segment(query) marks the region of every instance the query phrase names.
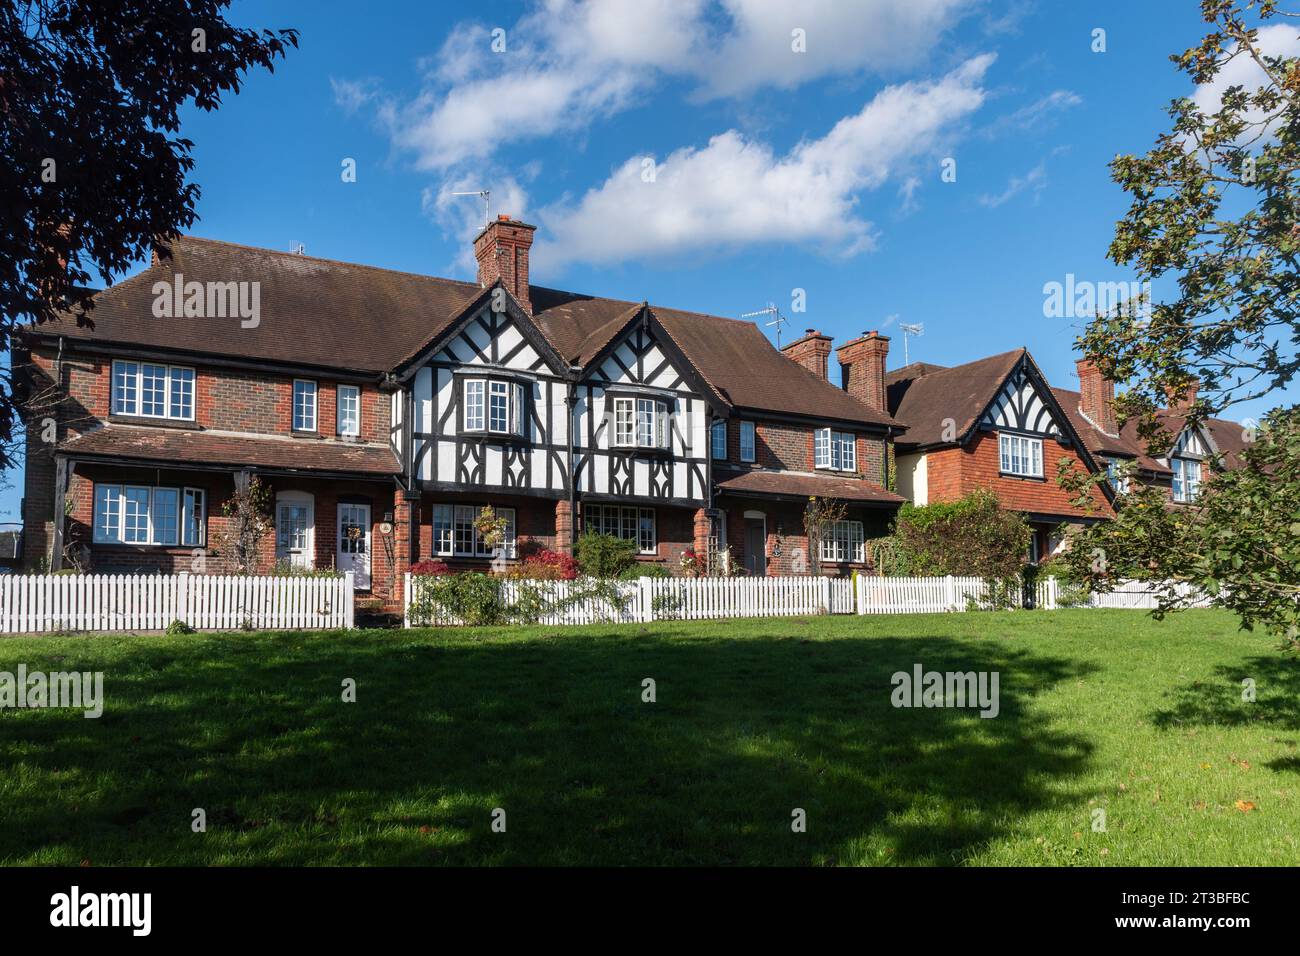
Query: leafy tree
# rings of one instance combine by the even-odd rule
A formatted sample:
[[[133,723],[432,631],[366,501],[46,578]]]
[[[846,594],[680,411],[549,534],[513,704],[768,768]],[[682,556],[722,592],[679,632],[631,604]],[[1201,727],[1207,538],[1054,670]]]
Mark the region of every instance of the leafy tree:
[[[256,66],[268,68],[297,43],[297,30],[257,31],[233,27],[222,17],[231,0],[13,0],[0,8],[0,167],[6,172],[0,209],[0,350],[8,351],[15,324],[47,321],[65,309],[75,311],[81,324],[91,324],[91,277],[108,282],[193,223],[200,189],[186,179],[193,166],[192,141],[178,136],[180,111],[189,104],[208,111],[218,108],[226,91],[238,92],[245,72]],[[12,369],[0,376],[0,467],[8,467],[15,419]]]
[[[275,529],[271,513],[271,491],[255,476],[237,481],[235,491],[221,506],[225,520],[217,536],[217,549],[222,553],[228,554],[239,574],[255,574],[261,540]]]
[[[1130,196],[1130,209],[1117,225],[1108,255],[1117,264],[1134,268],[1140,281],[1172,279],[1172,294],[1142,310],[1100,315],[1090,323],[1077,344],[1105,375],[1131,385],[1115,402],[1121,421],[1133,419],[1153,454],[1164,455],[1173,441],[1155,411],[1172,396],[1197,395],[1188,415],[1193,423],[1239,403],[1271,394],[1294,381],[1300,362],[1300,59],[1269,54],[1259,30],[1275,21],[1300,34],[1299,12],[1282,10],[1277,0],[1202,0],[1202,16],[1210,28],[1201,43],[1170,59],[1203,91],[1199,99],[1181,98],[1170,105],[1171,124],[1144,156],[1120,155],[1111,164],[1112,177]],[[1247,429],[1246,468],[1207,480],[1194,508],[1168,508],[1162,492],[1140,488],[1125,496],[1116,522],[1094,526],[1076,539],[1072,565],[1095,587],[1127,575],[1202,585],[1239,613],[1244,622],[1296,637],[1300,479],[1296,466],[1300,406],[1274,409],[1259,430]],[[1253,64],[1256,79],[1244,85],[1225,85],[1224,69],[1239,63]],[[1079,493],[1101,479],[1062,470],[1061,484]],[[1163,609],[1183,604],[1171,588]]]
[[[935,503],[923,506],[903,505],[896,520],[893,541],[901,555],[899,559],[916,575],[968,575],[1003,580],[1017,577],[1025,566],[1031,531],[1021,514],[1004,510],[993,491],[978,489],[958,501]]]

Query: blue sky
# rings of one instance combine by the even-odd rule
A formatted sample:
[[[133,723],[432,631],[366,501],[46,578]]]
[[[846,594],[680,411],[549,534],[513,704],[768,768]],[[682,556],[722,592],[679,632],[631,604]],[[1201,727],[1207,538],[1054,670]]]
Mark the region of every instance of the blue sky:
[[[1080,320],[1044,317],[1045,282],[1131,280],[1104,258],[1114,223],[1127,206],[1105,165],[1118,152],[1143,152],[1166,125],[1168,100],[1193,92],[1167,58],[1199,40],[1204,30],[1191,0],[1096,2],[913,0],[766,2],[762,0],[614,0],[585,11],[569,0],[522,3],[329,2],[295,5],[239,0],[230,17],[244,26],[299,28],[302,44],[271,74],[258,72],[214,114],[188,114],[182,132],[196,143],[194,180],[203,188],[194,234],[283,250],[300,241],[311,255],[471,279],[470,237],[483,212],[477,199],[448,196],[454,189],[492,189],[491,208],[539,224],[532,279],[537,284],[734,316],[774,303],[790,318],[785,341],[812,326],[842,340],[876,327],[893,337],[891,367],[903,363],[899,322],[925,324],[925,335],[910,342],[911,358],[948,365],[1027,345],[1054,384],[1076,388],[1072,344]],[[0,495],[0,520],[14,520],[20,489]],[[791,311],[794,289],[806,291],[806,314]],[[343,160],[356,160],[356,182],[342,182]],[[956,160],[956,181],[943,181],[944,159]],[[803,30],[805,52],[793,51],[793,29]],[[1234,418],[1263,411],[1259,404],[1234,409]],[[1105,30],[1105,52],[1094,52],[1096,30]]]

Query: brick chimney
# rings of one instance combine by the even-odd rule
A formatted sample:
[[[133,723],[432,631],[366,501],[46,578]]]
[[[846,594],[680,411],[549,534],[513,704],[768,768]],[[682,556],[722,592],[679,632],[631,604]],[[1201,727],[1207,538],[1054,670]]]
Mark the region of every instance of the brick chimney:
[[[814,329],[807,329],[803,337],[782,347],[781,351],[789,358],[825,380],[828,380],[828,365],[832,347],[832,338]]]
[[[890,339],[873,330],[839,347],[835,352],[842,368],[842,381],[844,389],[854,398],[874,410],[888,414],[884,377]]]
[[[1099,369],[1089,359],[1081,359],[1076,362],[1077,373],[1080,381],[1080,410],[1087,419],[1103,433],[1112,436],[1118,435],[1119,430],[1114,408],[1115,386],[1113,381],[1103,376]]]
[[[506,215],[499,215],[497,220],[490,223],[474,238],[474,250],[478,265],[478,283],[485,288],[499,280],[531,315],[532,310],[529,292],[529,253],[536,227],[513,219]]]
[[[1166,387],[1165,391],[1167,405],[1170,411],[1180,414],[1185,414],[1195,402],[1197,398],[1200,382],[1193,378],[1181,392],[1171,387]]]

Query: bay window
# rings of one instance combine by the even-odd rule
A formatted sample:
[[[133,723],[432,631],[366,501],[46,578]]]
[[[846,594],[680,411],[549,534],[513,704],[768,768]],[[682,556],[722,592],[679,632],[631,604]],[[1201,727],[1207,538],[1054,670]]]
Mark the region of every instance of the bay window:
[[[1173,500],[1180,502],[1189,502],[1194,501],[1198,494],[1201,481],[1201,461],[1193,459],[1172,458],[1170,462],[1173,472]]]
[[[522,383],[499,379],[479,378],[468,378],[463,381],[463,427],[466,432],[483,432],[494,434],[524,436],[526,429],[525,391]]]
[[[195,369],[137,361],[114,361],[112,365],[111,388],[111,410],[114,415],[194,420],[194,403]]]
[[[647,398],[617,397],[613,399],[614,417],[614,446],[619,447],[628,447],[669,449],[668,432],[668,406],[666,402]]]
[[[821,542],[821,561],[831,563],[865,563],[865,544],[864,527],[861,521],[845,521],[834,522],[828,529]]]
[[[93,514],[93,539],[95,543],[167,546],[201,546],[205,539],[205,494],[203,489],[100,484],[95,486]]]
[[[1043,477],[1042,447],[1042,439],[1013,435],[999,435],[1000,471],[1004,474],[1026,477]]]
[[[651,508],[583,503],[584,530],[636,542],[638,552],[642,554],[657,554],[655,510]]]
[[[854,434],[834,431],[828,427],[814,431],[814,444],[815,466],[819,468],[847,471],[856,471],[856,438]]]
[[[431,517],[433,553],[442,556],[467,557],[496,557],[497,547],[490,548],[473,525],[483,509],[483,505],[467,505],[433,504]],[[514,508],[494,508],[495,514],[505,520],[504,533],[499,547],[505,557],[512,558],[516,556],[516,513]]]

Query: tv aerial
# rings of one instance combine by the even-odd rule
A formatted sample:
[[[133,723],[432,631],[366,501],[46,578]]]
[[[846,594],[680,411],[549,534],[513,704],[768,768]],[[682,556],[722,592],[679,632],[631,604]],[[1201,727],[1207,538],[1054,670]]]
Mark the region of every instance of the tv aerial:
[[[923,336],[924,332],[924,328],[922,323],[900,323],[900,328],[903,332],[904,342],[904,365],[910,364],[908,345],[910,336]]]
[[[489,204],[490,190],[485,189],[470,191],[456,191],[449,194],[455,196],[477,196],[482,199],[484,208],[484,215],[483,219],[485,226],[490,224],[489,213]]]
[[[766,308],[742,314],[740,318],[746,318],[764,315],[772,317],[770,321],[763,324],[766,326],[774,326],[776,330],[776,342],[779,350],[781,342],[781,329],[788,320],[781,313],[774,303],[769,302]]]

